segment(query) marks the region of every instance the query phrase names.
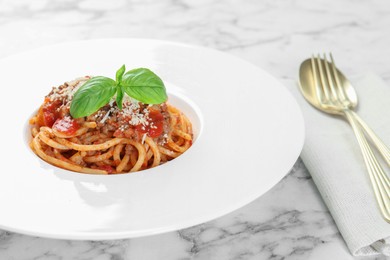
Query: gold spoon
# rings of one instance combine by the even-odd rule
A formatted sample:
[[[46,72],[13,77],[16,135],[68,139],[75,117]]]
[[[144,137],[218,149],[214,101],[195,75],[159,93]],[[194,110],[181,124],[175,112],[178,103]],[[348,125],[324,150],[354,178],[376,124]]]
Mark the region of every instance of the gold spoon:
[[[369,136],[389,165],[390,165],[390,154],[389,150],[367,125],[353,110],[358,105],[357,96],[355,91],[351,84],[343,74],[336,68],[332,55],[330,54],[331,62],[328,62],[326,56],[321,59],[319,55],[306,60],[301,64],[299,73],[300,79],[300,88],[303,95],[308,102],[315,107],[320,110],[327,113],[344,116],[351,125],[362,152],[365,163],[367,167],[376,198],[382,214],[385,220],[390,222],[390,181],[377,160],[369,145],[361,128],[362,127]]]

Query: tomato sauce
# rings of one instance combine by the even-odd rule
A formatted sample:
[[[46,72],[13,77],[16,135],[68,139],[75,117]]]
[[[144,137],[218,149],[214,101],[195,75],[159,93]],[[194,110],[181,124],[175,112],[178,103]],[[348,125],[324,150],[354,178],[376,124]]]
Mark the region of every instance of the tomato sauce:
[[[52,127],[55,121],[58,119],[59,115],[58,109],[61,105],[63,103],[59,100],[56,100],[52,102],[48,101],[50,100],[45,100],[45,102],[41,107],[39,113],[39,124],[45,126]]]
[[[147,133],[151,138],[155,138],[160,136],[163,132],[163,129],[164,117],[160,111],[156,110],[151,110],[149,114],[149,124],[145,126],[141,124],[136,126],[136,130],[141,133]]]
[[[66,135],[73,135],[80,127],[80,126],[75,120],[68,116],[65,117],[60,119],[57,119],[54,123],[52,127],[53,129]]]

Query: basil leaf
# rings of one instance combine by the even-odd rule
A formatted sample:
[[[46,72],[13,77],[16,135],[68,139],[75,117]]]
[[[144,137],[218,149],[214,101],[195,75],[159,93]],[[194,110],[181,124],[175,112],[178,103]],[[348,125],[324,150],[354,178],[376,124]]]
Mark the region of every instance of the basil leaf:
[[[70,113],[73,118],[78,118],[88,116],[92,114],[102,107],[108,103],[116,91],[116,82],[109,78],[101,76],[97,76],[92,78],[85,83],[77,90],[73,97],[70,108]]]
[[[122,109],[122,105],[123,95],[124,95],[123,90],[120,85],[117,87],[116,98],[116,103],[119,109]]]
[[[165,102],[167,98],[166,90],[164,84],[160,78],[154,73],[148,69],[144,68],[137,68],[127,72],[123,75],[121,85],[125,93],[137,100],[143,103],[148,104],[159,104]]]
[[[126,70],[125,65],[121,65],[123,66],[116,72],[116,80],[117,84],[121,84],[120,83],[122,79],[122,77],[125,71]]]

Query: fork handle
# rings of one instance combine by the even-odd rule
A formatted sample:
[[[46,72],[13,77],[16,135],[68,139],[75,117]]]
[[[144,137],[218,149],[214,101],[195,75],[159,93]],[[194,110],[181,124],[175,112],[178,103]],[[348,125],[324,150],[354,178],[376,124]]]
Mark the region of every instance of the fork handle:
[[[383,157],[389,166],[390,166],[390,151],[389,149],[384,143],[375,133],[358,115],[353,111],[351,111],[353,116],[363,129],[365,132],[370,138],[372,142],[377,148],[380,153]]]
[[[359,125],[358,120],[354,115],[352,111],[348,109],[344,110],[344,114],[352,127],[356,137],[362,153],[369,175],[376,199],[383,217],[386,221],[390,223],[390,181],[388,177],[384,172],[381,166],[377,160],[370,146],[367,141],[365,136],[362,130]]]

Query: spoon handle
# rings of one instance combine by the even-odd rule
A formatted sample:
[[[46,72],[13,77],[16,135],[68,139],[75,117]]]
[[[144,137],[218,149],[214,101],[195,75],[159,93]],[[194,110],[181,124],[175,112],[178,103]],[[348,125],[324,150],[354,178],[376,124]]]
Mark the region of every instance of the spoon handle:
[[[353,113],[351,113],[364,130],[367,135],[369,136],[372,141],[372,143],[376,146],[378,150],[385,160],[390,167],[390,151],[389,149],[384,143],[375,133],[354,111],[350,111]]]
[[[386,221],[390,223],[390,181],[388,177],[377,160],[369,145],[365,136],[362,130],[359,126],[359,124],[351,110],[347,109],[343,111],[349,122],[352,127],[363,155],[364,160],[368,171],[371,182],[377,202],[381,211],[382,215]]]

